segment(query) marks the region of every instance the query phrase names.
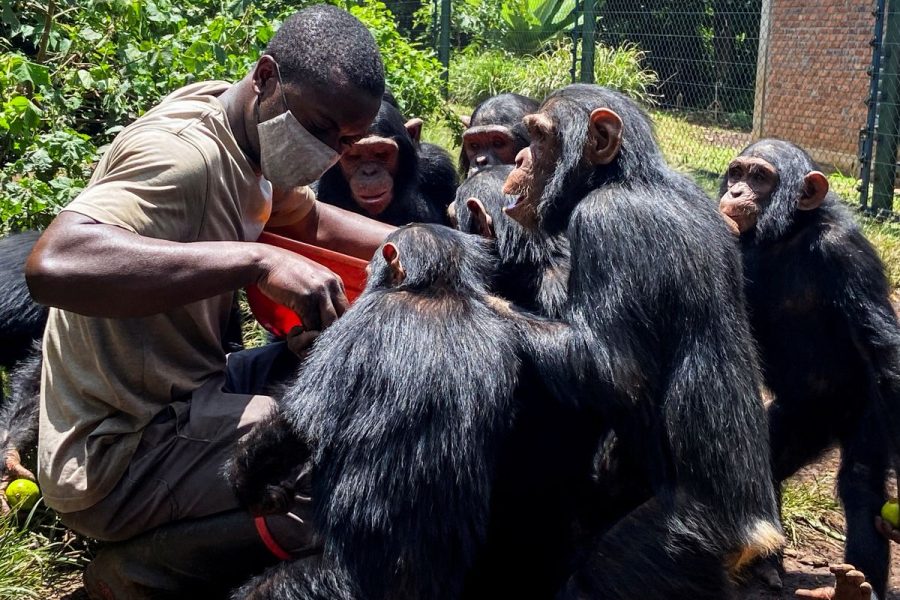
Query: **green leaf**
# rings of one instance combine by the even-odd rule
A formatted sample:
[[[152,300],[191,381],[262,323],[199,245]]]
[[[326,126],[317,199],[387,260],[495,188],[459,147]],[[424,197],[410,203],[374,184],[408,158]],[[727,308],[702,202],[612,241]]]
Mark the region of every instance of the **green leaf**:
[[[82,68],[77,71],[77,75],[81,84],[83,88],[87,89],[91,89],[93,87],[94,81],[90,73]]]

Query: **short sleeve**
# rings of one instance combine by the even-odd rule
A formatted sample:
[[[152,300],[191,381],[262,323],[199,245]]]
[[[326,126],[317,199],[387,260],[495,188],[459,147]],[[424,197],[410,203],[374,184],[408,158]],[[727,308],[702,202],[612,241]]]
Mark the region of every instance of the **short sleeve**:
[[[65,210],[77,212],[102,223],[114,225],[144,236],[182,242],[194,241],[198,236],[203,220],[209,187],[207,162],[203,154],[195,145],[172,132],[160,129],[146,127],[120,134],[100,163],[88,186]]]
[[[266,226],[282,227],[291,225],[305,218],[315,205],[316,199],[314,191],[307,185],[293,189],[291,193],[281,197],[273,195],[272,213]]]

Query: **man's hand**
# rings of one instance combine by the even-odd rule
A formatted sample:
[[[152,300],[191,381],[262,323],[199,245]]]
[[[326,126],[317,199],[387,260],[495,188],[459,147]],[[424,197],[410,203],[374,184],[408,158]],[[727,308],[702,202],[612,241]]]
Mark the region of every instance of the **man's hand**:
[[[256,284],[262,292],[273,300],[291,309],[299,315],[305,332],[319,331],[333,323],[350,306],[345,295],[342,281],[335,273],[317,263],[289,251],[272,246],[265,246],[268,251],[262,262],[262,275]]]
[[[36,481],[35,476],[21,464],[21,459],[18,451],[14,448],[9,448],[2,450],[3,456],[3,460],[0,464],[0,513],[5,514],[9,512],[10,508],[7,502],[5,492],[10,482],[17,479],[27,479],[32,481]]]

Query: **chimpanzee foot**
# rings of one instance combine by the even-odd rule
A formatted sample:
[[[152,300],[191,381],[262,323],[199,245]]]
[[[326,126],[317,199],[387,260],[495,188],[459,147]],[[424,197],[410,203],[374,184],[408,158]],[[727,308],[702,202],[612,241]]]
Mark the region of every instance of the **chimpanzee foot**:
[[[820,600],[870,600],[872,596],[872,586],[866,582],[864,574],[847,564],[840,564],[829,567],[831,571],[835,576],[835,586],[831,588],[819,588],[812,590],[797,590],[795,594],[798,597]]]

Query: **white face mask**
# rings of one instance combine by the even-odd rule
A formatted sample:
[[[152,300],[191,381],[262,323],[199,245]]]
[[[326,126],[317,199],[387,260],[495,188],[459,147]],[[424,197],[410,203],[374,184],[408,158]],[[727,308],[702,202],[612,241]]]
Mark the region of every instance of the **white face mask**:
[[[281,82],[280,73],[278,73],[279,86],[286,112],[257,125],[259,137],[261,166],[262,173],[274,186],[284,189],[307,185],[313,182],[339,161],[341,155],[308,132],[290,111],[285,99]]]

